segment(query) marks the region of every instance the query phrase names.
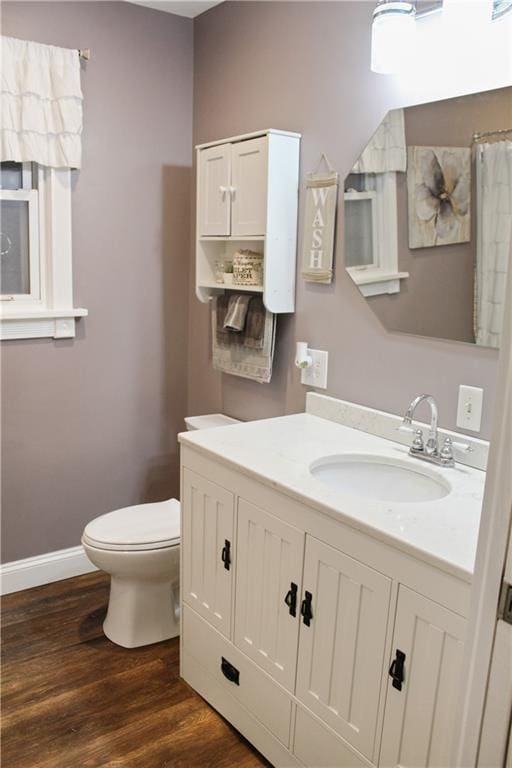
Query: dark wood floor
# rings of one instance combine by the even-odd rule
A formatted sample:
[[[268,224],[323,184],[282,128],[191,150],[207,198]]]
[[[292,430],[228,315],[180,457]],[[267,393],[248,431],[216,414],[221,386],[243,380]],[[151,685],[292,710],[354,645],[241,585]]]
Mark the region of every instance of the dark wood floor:
[[[249,768],[269,765],[244,739],[179,678],[179,644],[177,639],[138,649],[127,650],[113,644],[101,633],[108,597],[108,580],[103,574],[94,573],[7,596],[2,601],[2,638],[3,654],[2,677],[2,768],[224,768],[230,766]]]

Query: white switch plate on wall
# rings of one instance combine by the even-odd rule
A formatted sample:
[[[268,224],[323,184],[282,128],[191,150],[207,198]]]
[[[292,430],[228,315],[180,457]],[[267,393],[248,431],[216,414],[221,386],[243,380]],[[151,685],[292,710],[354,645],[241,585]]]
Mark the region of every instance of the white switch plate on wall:
[[[312,359],[312,365],[308,368],[301,370],[301,383],[308,386],[325,389],[327,388],[328,355],[327,351],[308,349],[308,353]]]
[[[457,418],[456,423],[458,427],[476,432],[480,431],[483,399],[483,389],[471,386],[464,385],[460,385],[457,412]]]

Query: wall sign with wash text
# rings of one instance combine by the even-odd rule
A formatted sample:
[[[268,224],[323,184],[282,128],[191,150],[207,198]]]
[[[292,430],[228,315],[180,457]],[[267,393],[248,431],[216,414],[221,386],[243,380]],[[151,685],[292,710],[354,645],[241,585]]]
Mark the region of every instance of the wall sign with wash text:
[[[306,181],[306,198],[303,239],[302,276],[306,281],[328,284],[332,282],[333,271],[334,238],[338,190],[338,174],[332,167],[323,153],[319,165],[314,173],[308,173]],[[328,167],[328,173],[317,173],[323,159]]]

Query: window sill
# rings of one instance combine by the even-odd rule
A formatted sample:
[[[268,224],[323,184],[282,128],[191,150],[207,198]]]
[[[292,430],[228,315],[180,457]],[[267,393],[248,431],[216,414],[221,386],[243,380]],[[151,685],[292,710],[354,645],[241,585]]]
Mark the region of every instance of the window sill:
[[[400,292],[400,280],[408,278],[409,272],[396,272],[366,273],[363,271],[351,270],[350,275],[359,288],[364,297],[369,297],[384,294],[394,294]]]
[[[4,310],[0,317],[0,340],[7,340],[41,338],[75,338],[75,322],[77,318],[88,316],[88,310],[83,308],[55,309],[42,309],[30,311],[29,309],[10,309]]]

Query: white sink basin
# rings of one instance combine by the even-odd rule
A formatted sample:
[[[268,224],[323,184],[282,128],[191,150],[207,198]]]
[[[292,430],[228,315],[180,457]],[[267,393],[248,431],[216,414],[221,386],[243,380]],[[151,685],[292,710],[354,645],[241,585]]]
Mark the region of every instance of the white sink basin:
[[[425,502],[443,498],[451,492],[451,486],[446,480],[419,462],[418,468],[402,460],[384,456],[361,454],[344,454],[324,457],[312,463],[309,468],[312,475],[321,482],[341,492],[369,499],[390,502]]]

